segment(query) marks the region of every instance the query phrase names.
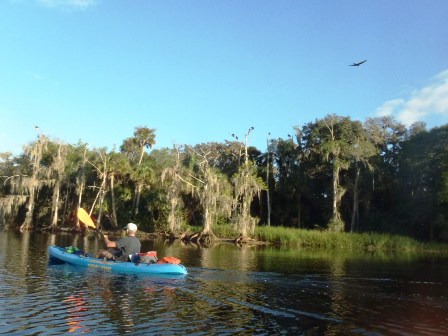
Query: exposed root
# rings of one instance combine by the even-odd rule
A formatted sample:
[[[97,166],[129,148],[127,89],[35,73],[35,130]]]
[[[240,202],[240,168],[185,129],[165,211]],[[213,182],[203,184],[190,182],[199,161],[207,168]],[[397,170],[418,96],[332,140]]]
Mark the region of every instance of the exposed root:
[[[182,234],[180,238],[183,241],[199,244],[204,246],[208,246],[212,244],[218,239],[213,233],[214,232],[208,231],[210,232],[198,232],[190,234],[186,233]]]
[[[254,239],[247,236],[244,236],[240,235],[240,236],[236,238],[233,242],[238,245],[244,245],[242,244],[251,245],[258,245],[262,243]]]

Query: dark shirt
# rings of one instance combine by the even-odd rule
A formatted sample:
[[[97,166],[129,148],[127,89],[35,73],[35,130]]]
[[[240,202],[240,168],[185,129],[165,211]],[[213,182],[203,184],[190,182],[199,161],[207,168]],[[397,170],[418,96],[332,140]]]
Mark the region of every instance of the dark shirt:
[[[141,244],[139,239],[137,237],[133,236],[127,236],[117,240],[116,243],[117,248],[121,250],[124,255],[130,255],[134,253],[140,253],[141,248]]]

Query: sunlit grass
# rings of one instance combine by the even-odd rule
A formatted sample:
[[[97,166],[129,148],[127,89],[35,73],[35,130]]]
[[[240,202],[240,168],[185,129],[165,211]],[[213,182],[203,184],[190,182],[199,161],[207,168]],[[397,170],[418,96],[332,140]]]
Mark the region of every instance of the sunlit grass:
[[[256,239],[279,245],[293,247],[306,247],[353,250],[361,249],[374,250],[418,251],[448,251],[448,245],[444,244],[433,244],[423,243],[408,237],[388,234],[372,233],[337,233],[325,231],[313,230],[305,230],[281,227],[273,227],[261,226],[256,229]]]
[[[408,237],[389,234],[375,233],[339,233],[317,230],[308,230],[274,226],[258,226],[253,236],[256,240],[284,247],[311,248],[346,250],[398,251],[409,252],[429,251],[430,252],[443,252],[448,253],[448,244],[424,243]],[[224,239],[235,239],[238,235],[231,225],[216,225],[213,229],[214,234],[218,237]],[[194,227],[190,226],[189,230],[193,232],[201,231],[201,227]]]

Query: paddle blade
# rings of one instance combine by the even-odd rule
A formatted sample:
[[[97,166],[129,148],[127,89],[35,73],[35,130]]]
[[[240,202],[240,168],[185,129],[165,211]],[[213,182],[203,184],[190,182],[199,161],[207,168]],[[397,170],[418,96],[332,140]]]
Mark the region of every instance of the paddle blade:
[[[82,208],[79,208],[78,211],[77,216],[78,214],[78,219],[83,223],[88,226],[96,229],[96,226],[93,221],[90,217],[88,213]]]

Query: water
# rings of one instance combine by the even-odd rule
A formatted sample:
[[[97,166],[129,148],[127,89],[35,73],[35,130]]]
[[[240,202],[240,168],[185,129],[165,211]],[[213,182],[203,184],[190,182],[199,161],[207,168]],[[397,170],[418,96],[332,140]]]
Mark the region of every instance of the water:
[[[99,335],[222,335],[448,335],[448,258],[434,255],[347,254],[331,252],[272,248],[236,247],[232,245],[221,245],[208,249],[174,243],[170,245],[159,242],[144,242],[143,250],[158,250],[159,257],[169,255],[179,257],[190,273],[186,276],[175,278],[113,273],[62,264],[49,264],[47,250],[48,245],[76,246],[92,253],[104,246],[94,238],[76,237],[67,234],[21,233],[14,231],[2,231],[0,235],[0,335],[52,335],[89,333]]]

